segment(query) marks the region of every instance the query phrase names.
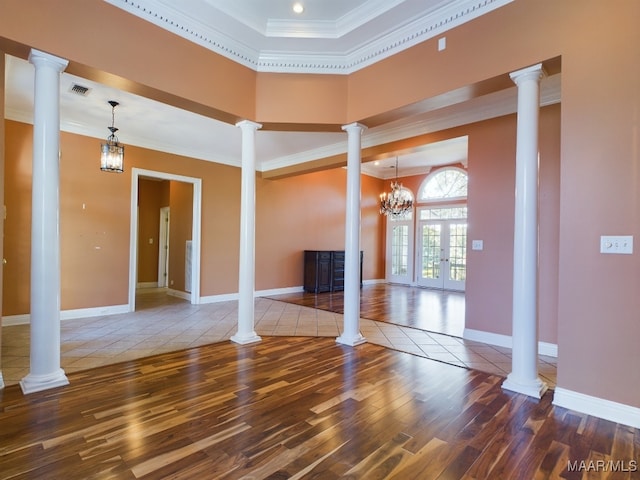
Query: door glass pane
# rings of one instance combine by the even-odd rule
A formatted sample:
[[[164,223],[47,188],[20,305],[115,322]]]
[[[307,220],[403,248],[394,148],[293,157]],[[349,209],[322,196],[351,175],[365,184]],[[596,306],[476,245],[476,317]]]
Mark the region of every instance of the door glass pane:
[[[408,271],[409,239],[409,229],[408,225],[397,225],[392,228],[391,249],[392,260],[391,265],[392,275],[407,275]]]
[[[466,281],[466,252],[467,224],[465,223],[450,223],[449,244],[449,279],[456,281]]]
[[[422,225],[422,278],[433,279],[440,278],[441,238],[440,240],[441,230],[441,224],[434,224],[432,225]]]
[[[467,206],[461,206],[459,207],[437,207],[427,208],[420,210],[420,220],[436,220],[459,219],[467,219]]]

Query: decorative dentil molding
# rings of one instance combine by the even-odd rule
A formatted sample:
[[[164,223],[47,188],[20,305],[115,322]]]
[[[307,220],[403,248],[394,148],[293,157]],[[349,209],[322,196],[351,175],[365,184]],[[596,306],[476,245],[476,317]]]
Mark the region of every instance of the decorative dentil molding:
[[[455,0],[451,2],[443,2],[441,7],[432,11],[426,11],[403,26],[381,34],[378,38],[360,45],[350,52],[328,53],[301,53],[293,51],[262,51],[259,45],[248,45],[231,37],[218,29],[207,25],[200,20],[189,16],[159,0],[104,0],[115,6],[254,70],[262,72],[301,73],[349,74],[444,33],[450,29],[456,27],[512,2],[514,0]],[[341,31],[348,31],[349,27],[341,25]]]

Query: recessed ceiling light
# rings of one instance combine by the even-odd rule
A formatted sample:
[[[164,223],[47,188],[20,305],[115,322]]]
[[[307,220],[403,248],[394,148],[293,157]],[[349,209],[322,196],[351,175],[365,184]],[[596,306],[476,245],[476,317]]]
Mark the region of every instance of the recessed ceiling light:
[[[296,14],[300,14],[304,11],[304,7],[301,2],[297,2],[293,4],[293,10]]]

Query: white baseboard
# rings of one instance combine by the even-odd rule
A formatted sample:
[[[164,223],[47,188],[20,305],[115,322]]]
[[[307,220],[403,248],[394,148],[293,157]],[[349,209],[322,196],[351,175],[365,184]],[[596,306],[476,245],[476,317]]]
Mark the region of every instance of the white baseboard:
[[[130,312],[128,303],[123,305],[100,307],[70,310],[65,310],[60,312],[61,320],[75,319],[80,318],[103,316],[126,313]]]
[[[128,303],[124,305],[120,305],[99,307],[80,309],[66,310],[60,311],[60,319],[65,320],[112,315],[125,313],[129,312],[129,308]],[[6,326],[28,324],[30,323],[30,314],[20,314],[22,315],[17,315],[2,317],[2,327]]]
[[[139,282],[136,284],[136,288],[140,289],[151,288],[157,288],[158,286],[158,282]]]
[[[558,387],[555,387],[553,404],[558,406],[614,422],[630,426],[640,430],[640,408],[635,407],[595,397]]]
[[[169,295],[189,301],[191,301],[191,293],[186,292],[172,289],[167,289],[166,293]]]
[[[287,294],[303,292],[304,289],[303,286],[298,286],[294,287],[289,287],[274,289],[256,291],[255,294],[256,297],[265,297],[269,296]]]
[[[301,286],[294,287],[289,287],[274,289],[255,291],[254,293],[254,297],[266,297],[276,295],[295,293],[302,292],[304,288]],[[236,301],[240,298],[238,292],[233,293],[201,297],[199,302],[203,304],[210,303],[216,303],[228,301]]]
[[[371,279],[367,280],[364,280],[362,281],[363,285],[370,285],[379,284],[390,283],[385,279]]]
[[[512,337],[505,335],[465,328],[463,334],[463,338],[467,340],[475,341],[497,346],[508,348],[512,348]],[[553,344],[546,342],[538,342],[538,354],[553,357],[558,357],[558,348],[557,344]]]
[[[83,309],[67,310],[61,311],[60,315],[62,320],[128,313],[129,309],[129,305],[118,305],[114,306],[98,307]],[[254,292],[254,297],[265,297],[284,294],[296,293],[304,291],[303,286],[295,286],[275,289],[262,290]],[[238,293],[225,294],[200,297],[200,304],[212,303],[216,303],[228,301],[237,301],[239,297]],[[21,314],[2,317],[2,326],[18,325],[30,323],[30,314]],[[180,291],[171,289],[167,289],[167,294],[190,301],[192,297],[190,293]],[[148,283],[139,283],[138,288],[153,288],[157,287],[157,283],[150,282]],[[381,283],[385,283],[384,279],[365,280],[363,284],[367,285]]]
[[[2,316],[2,326],[22,325],[30,323],[30,314],[18,314],[20,315]]]
[[[217,303],[229,301],[237,301],[239,297],[238,293],[231,293],[229,294],[212,295],[210,296],[200,297],[200,303],[202,304]]]

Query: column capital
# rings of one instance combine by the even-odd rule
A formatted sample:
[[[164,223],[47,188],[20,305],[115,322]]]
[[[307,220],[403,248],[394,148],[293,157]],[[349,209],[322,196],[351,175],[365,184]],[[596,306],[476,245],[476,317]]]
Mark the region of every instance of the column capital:
[[[50,66],[55,68],[60,72],[64,71],[68,65],[69,61],[55,56],[35,49],[31,49],[28,60],[36,66]]]
[[[361,132],[367,129],[368,127],[363,124],[356,122],[350,124],[344,125],[340,128],[344,131],[350,132],[358,130]]]
[[[254,130],[254,131],[258,130],[262,128],[262,124],[257,123],[249,120],[241,120],[235,124],[235,126],[240,128],[243,130]]]
[[[541,63],[538,64],[530,66],[514,72],[510,73],[510,77],[515,84],[519,85],[521,81],[532,80],[538,81],[547,75]]]

